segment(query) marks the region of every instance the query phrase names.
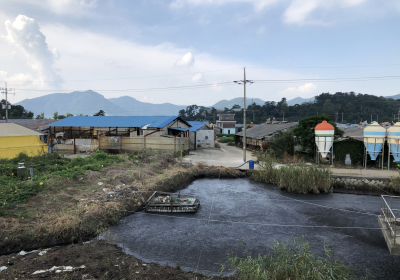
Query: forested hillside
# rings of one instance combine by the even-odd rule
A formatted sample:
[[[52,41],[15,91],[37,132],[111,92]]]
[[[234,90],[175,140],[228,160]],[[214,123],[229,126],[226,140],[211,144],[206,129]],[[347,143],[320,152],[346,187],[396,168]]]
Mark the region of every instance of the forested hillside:
[[[315,97],[315,101],[289,106],[284,98],[279,102],[271,102],[267,101],[264,105],[250,104],[247,109],[247,122],[261,123],[266,121],[269,118],[278,120],[282,120],[297,121],[305,117],[321,114],[331,115],[333,121],[339,122],[348,123],[356,123],[367,120],[368,122],[375,121],[383,122],[384,121],[397,121],[399,110],[400,112],[400,99],[388,98],[365,94],[357,94],[353,92],[346,93],[338,92],[334,94],[323,93]],[[180,111],[180,115],[187,120],[207,120],[211,122],[215,122],[217,112],[216,110],[206,113],[203,107],[194,105]],[[235,113],[235,118],[238,123],[243,123],[243,110],[236,110],[237,105],[230,108],[225,108],[224,112]]]

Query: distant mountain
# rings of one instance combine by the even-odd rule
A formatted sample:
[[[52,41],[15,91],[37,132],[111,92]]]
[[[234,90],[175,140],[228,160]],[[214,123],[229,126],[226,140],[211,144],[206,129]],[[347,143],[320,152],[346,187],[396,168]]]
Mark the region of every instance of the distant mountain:
[[[391,98],[395,100],[400,99],[400,94],[396,94],[398,95],[388,96],[383,96],[386,98]]]
[[[239,105],[242,109],[244,99],[243,97],[240,97],[229,100],[222,100],[213,105],[214,108],[223,110],[225,107],[230,109],[235,105]],[[266,102],[258,98],[246,98],[246,105],[248,106],[252,104],[253,102],[261,106]]]
[[[287,103],[290,107],[291,106],[298,104],[301,104],[306,102],[310,102],[315,100],[315,97],[307,98],[306,99],[299,97],[297,97],[295,98],[287,101]]]
[[[130,115],[149,116],[159,115],[170,116],[174,116],[179,114],[179,110],[186,109],[187,106],[181,105],[176,105],[169,103],[157,104],[147,103],[139,101],[134,98],[127,96],[123,96],[118,98],[113,98],[107,99],[115,105],[120,107],[125,110],[130,112]]]
[[[89,90],[82,92],[60,93],[56,93],[30,99],[26,99],[16,104],[23,106],[26,110],[34,112],[35,116],[43,112],[46,117],[52,117],[55,111],[57,111],[59,115],[65,115],[66,113],[70,113],[74,115],[81,114],[88,115],[92,115],[100,110],[106,111],[106,115],[113,116],[133,115],[126,110],[116,105],[107,99],[102,94]]]

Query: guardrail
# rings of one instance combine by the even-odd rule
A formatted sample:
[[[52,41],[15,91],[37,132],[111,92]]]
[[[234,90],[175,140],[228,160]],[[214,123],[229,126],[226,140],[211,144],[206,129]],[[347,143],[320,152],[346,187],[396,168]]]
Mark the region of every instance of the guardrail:
[[[396,238],[400,236],[400,196],[381,195],[381,213],[385,223],[387,227],[390,231],[390,235],[393,240],[393,244],[395,247],[396,243]]]

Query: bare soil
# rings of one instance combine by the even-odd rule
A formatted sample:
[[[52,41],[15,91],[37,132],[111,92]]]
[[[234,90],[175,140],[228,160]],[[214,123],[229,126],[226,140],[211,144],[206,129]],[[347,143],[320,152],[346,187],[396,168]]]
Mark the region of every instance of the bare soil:
[[[178,268],[169,267],[168,265],[162,266],[152,263],[145,263],[138,259],[126,254],[119,248],[104,241],[94,241],[89,243],[55,247],[49,249],[43,254],[44,250],[40,250],[23,255],[15,254],[0,256],[0,267],[4,266],[8,268],[0,273],[0,279],[66,279],[151,279],[181,280],[208,279],[230,279],[227,277],[211,277],[196,273],[183,271]],[[54,267],[58,267],[52,271],[45,271]],[[65,271],[68,266],[71,267],[69,271]]]

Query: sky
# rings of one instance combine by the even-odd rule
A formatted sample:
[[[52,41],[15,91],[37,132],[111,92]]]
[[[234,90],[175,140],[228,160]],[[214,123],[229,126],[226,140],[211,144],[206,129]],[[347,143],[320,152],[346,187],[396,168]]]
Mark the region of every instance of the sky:
[[[107,98],[130,96],[144,102],[210,106],[223,99],[230,99],[243,96],[243,86],[233,82],[242,79],[246,66],[246,79],[254,81],[247,89],[247,96],[268,101],[279,101],[285,96],[288,100],[298,97],[309,98],[324,92],[351,92],[387,96],[400,94],[400,1],[394,0],[168,0],[2,0],[0,12],[0,87],[4,87],[4,82],[16,92],[8,98],[11,103],[52,93],[92,90],[99,92]]]

